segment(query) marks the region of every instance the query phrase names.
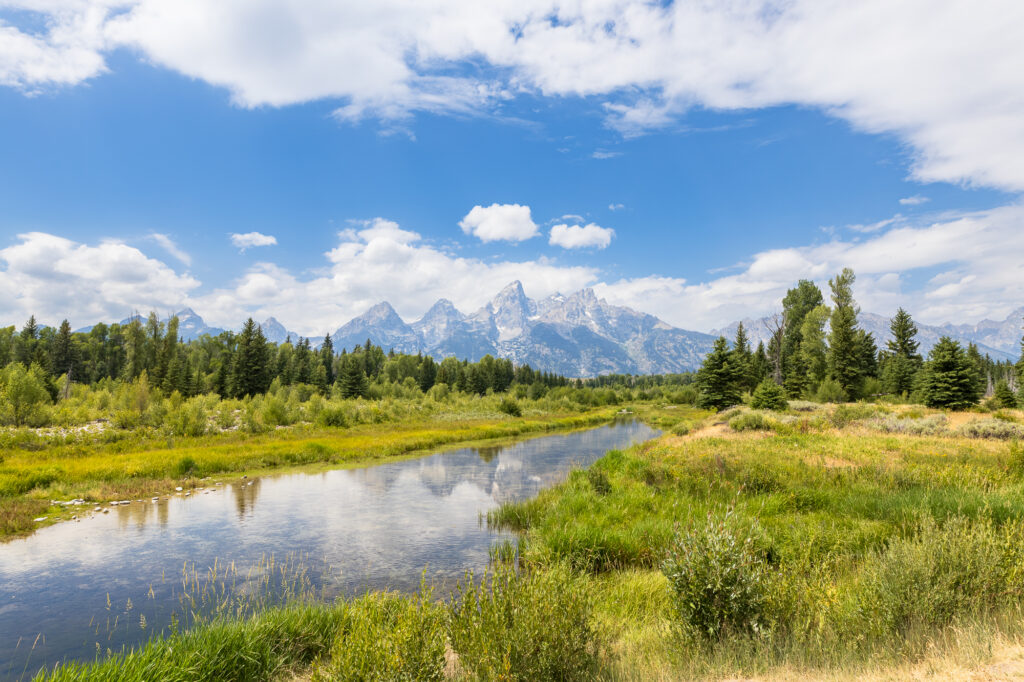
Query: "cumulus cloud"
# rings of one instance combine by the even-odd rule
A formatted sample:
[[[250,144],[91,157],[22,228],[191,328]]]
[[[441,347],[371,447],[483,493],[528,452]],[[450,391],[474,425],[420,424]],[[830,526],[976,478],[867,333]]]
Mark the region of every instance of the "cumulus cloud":
[[[161,261],[147,256],[138,249],[110,239],[94,245],[83,244],[47,233],[31,232],[18,235],[16,244],[0,250],[0,318],[9,323],[21,322],[33,313],[42,322],[53,325],[66,317],[75,327],[103,320],[120,320],[135,310],[144,311],[152,309],[167,310],[176,309],[201,283],[187,274],[180,274]]]
[[[254,231],[246,233],[233,233],[229,235],[233,245],[244,252],[247,248],[276,245],[277,241],[275,236]]]
[[[611,203],[608,207],[609,211],[614,211],[621,210],[625,208],[625,205],[621,203]]]
[[[601,227],[593,223],[582,226],[576,225],[559,224],[552,227],[550,233],[549,243],[567,249],[586,248],[590,247],[604,249],[610,244],[614,233],[614,229]]]
[[[522,280],[530,296],[546,296],[559,291],[574,291],[598,281],[596,268],[560,265],[550,260],[488,262],[456,256],[425,242],[419,234],[381,217],[340,232],[338,244],[326,254],[327,268],[312,278],[301,278],[272,263],[258,263],[231,285],[191,299],[191,306],[217,324],[231,326],[248,316],[275,316],[292,329],[308,335],[323,335],[382,300],[388,300],[404,318],[410,320],[423,314],[438,298],[449,298],[463,311],[474,311],[512,280]]]
[[[758,316],[779,308],[786,290],[800,278],[814,280],[827,291],[827,279],[846,266],[854,269],[858,277],[854,290],[862,309],[887,315],[901,304],[924,323],[975,321],[987,317],[1000,320],[1024,302],[1024,266],[1018,255],[1024,252],[1024,205],[1011,205],[987,211],[946,216],[941,221],[910,223],[903,221],[866,238],[836,239],[823,244],[769,250],[754,254],[748,266],[740,272],[694,284],[679,278],[655,276],[623,279],[596,285],[599,293],[611,301],[643,309],[679,326],[707,330],[747,316]],[[910,287],[905,284],[915,272],[927,277],[923,284]]]
[[[899,203],[902,205],[907,205],[914,206],[923,204],[929,201],[929,198],[921,195],[915,195],[899,199]]]
[[[229,90],[238,106],[279,106],[321,99],[337,100],[339,120],[404,120],[417,111],[466,114],[491,112],[515,94],[588,97],[604,109],[609,126],[629,136],[672,125],[692,106],[729,111],[792,104],[815,107],[870,133],[895,133],[911,147],[914,177],[1024,191],[1024,44],[1010,27],[1024,24],[1024,2],[997,0],[981,4],[968,0],[934,1],[757,0],[657,3],[634,0],[599,2],[540,0],[382,0],[372,3],[174,0],[15,0],[13,6],[42,14],[46,29],[37,33],[0,23],[0,82],[27,90],[78,82],[104,73],[106,55],[120,47],[131,47],[150,62]]]
[[[529,239],[539,234],[538,226],[532,220],[530,207],[517,204],[494,204],[487,207],[476,205],[470,211],[459,223],[464,233],[475,236],[484,242],[497,241],[512,241],[517,242]]]

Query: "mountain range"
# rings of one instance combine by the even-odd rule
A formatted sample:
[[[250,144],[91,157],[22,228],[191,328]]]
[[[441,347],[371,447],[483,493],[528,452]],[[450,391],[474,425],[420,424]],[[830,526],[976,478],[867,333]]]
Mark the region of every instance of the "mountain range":
[[[331,336],[336,351],[364,344],[367,340],[386,349],[410,353],[424,352],[438,359],[449,356],[475,361],[488,354],[568,376],[581,377],[613,373],[670,373],[696,370],[718,335],[734,338],[739,321],[708,334],[676,328],[654,316],[599,299],[591,289],[535,300],[527,297],[520,282],[512,282],[480,309],[466,315],[447,299],[438,300],[421,318],[407,323],[388,302],[380,302],[336,330]],[[1002,321],[984,320],[976,324],[917,325],[921,352],[925,355],[943,334],[963,343],[976,342],[981,352],[999,360],[1015,360],[1020,354],[1021,324],[1024,313],[1022,306]],[[180,336],[186,340],[223,333],[224,329],[208,326],[198,314],[188,308],[178,312]],[[889,338],[889,317],[861,312],[859,324],[873,335],[881,347]],[[259,324],[266,338],[275,343],[301,338],[272,317]],[[769,317],[742,320],[753,345],[769,339]]]

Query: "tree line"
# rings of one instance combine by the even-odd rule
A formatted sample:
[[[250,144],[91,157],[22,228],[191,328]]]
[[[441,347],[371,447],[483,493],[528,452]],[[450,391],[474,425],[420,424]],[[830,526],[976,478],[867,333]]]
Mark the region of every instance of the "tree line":
[[[1024,389],[1019,397],[1015,392],[1024,386],[1024,337],[1021,359],[1016,363],[994,361],[971,343],[966,347],[944,335],[925,358],[919,353],[918,330],[910,314],[901,307],[890,321],[891,338],[881,349],[872,335],[857,324],[860,311],[853,297],[854,272],[848,268],[829,280],[831,306],[826,305],[822,291],[811,281],[801,280],[783,297],[783,311],[769,319],[770,340],[753,350],[742,322],[731,345],[724,336],[716,340],[696,376],[702,405],[719,409],[739,403],[744,392],[753,392],[754,403],[774,406],[787,398],[834,402],[886,396],[935,407],[966,408],[988,395],[1001,406],[1014,407],[1024,403]]]
[[[308,338],[276,344],[268,341],[259,325],[249,318],[239,333],[228,332],[187,341],[180,338],[178,317],[163,322],[153,312],[144,320],[136,316],[125,324],[99,324],[86,332],[73,332],[67,319],[56,328],[40,326],[33,315],[18,332],[14,326],[0,328],[0,367],[8,368],[0,378],[3,387],[10,383],[1,379],[8,374],[38,383],[54,400],[73,383],[95,385],[102,381],[133,381],[145,373],[149,384],[169,394],[177,392],[184,397],[213,393],[228,399],[265,394],[275,381],[280,386],[307,384],[326,394],[333,388],[345,398],[366,397],[372,381],[414,382],[424,393],[440,382],[465,393],[505,392],[514,384],[536,387],[536,392],[571,383],[565,376],[533,369],[528,365],[514,366],[511,360],[486,356],[476,362],[449,357],[437,362],[430,355],[386,352],[368,339],[364,345],[336,352],[329,334],[316,349]]]

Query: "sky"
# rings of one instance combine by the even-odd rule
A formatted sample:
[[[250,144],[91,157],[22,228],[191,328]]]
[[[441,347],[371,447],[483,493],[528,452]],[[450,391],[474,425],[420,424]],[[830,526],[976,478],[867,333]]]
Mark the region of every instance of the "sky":
[[[703,331],[778,311],[785,291],[802,277],[820,284],[846,266],[858,274],[854,291],[863,310],[889,315],[900,305],[926,324],[1002,319],[1024,303],[1024,8],[1018,0],[835,0],[639,2],[635,0],[377,0],[373,3],[312,0],[0,0],[0,324],[21,324],[31,314],[52,325],[66,318],[76,327],[152,310],[165,314],[190,306],[210,324],[237,328],[246,317],[274,317],[298,333],[320,336],[384,299],[410,321],[443,296],[470,313],[515,279],[535,298],[591,287],[610,302],[649,312],[681,328]]]

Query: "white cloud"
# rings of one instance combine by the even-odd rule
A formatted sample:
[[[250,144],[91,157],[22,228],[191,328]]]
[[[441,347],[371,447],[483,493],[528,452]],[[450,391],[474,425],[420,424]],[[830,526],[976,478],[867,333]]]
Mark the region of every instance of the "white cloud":
[[[583,226],[562,224],[556,225],[551,228],[549,243],[568,249],[584,248],[591,247],[603,249],[609,245],[614,235],[614,230],[610,228],[604,228],[592,223]]]
[[[96,245],[83,244],[50,234],[32,232],[18,235],[16,244],[0,250],[0,318],[9,323],[19,322],[34,313],[41,322],[54,325],[66,317],[75,327],[103,320],[120,320],[135,310],[144,311],[155,309],[169,311],[177,308],[201,283],[187,274],[179,274],[163,262],[147,256],[137,249],[116,241],[103,241]]]
[[[611,203],[608,207],[609,210],[615,212],[613,211],[621,210],[626,208],[624,204],[620,203]]]
[[[598,284],[596,290],[608,300],[651,312],[676,325],[694,329],[711,329],[744,317],[761,315],[781,307],[781,297],[799,278],[815,280],[827,293],[827,279],[846,266],[858,273],[854,292],[863,310],[889,315],[901,304],[924,323],[971,322],[984,318],[1001,319],[1024,302],[1024,264],[1019,255],[1024,252],[1024,205],[1011,205],[987,211],[946,216],[940,221],[909,224],[905,220],[859,241],[834,240],[823,244],[775,249],[754,254],[745,271],[692,284],[681,278],[652,276]],[[939,271],[922,285],[910,288],[903,285],[914,271],[926,274]]]
[[[902,205],[907,205],[914,206],[923,204],[929,201],[929,198],[921,195],[915,195],[899,199],[899,203]]]
[[[244,251],[248,248],[275,245],[277,244],[276,236],[268,235],[253,231],[246,233],[232,233],[229,236],[234,246]]]
[[[259,318],[274,315],[290,328],[307,335],[323,335],[382,300],[388,300],[406,320],[420,316],[439,298],[448,298],[464,311],[476,310],[512,280],[522,280],[530,296],[546,296],[559,291],[574,291],[596,282],[599,273],[594,268],[563,266],[549,260],[485,262],[477,259],[459,257],[424,242],[418,233],[401,228],[393,221],[378,218],[358,224],[362,228],[341,231],[338,246],[325,254],[328,262],[327,270],[311,278],[303,279],[271,263],[258,263],[231,286],[191,299],[190,305],[215,324],[232,327],[250,314]]]
[[[532,220],[530,207],[517,204],[495,204],[485,207],[477,205],[458,223],[464,233],[473,235],[485,242],[504,240],[517,242],[529,239],[539,234],[538,226]]]
[[[623,152],[604,150],[606,149],[598,149],[591,154],[592,158],[601,160],[619,157]]]
[[[103,73],[105,56],[118,47],[131,47],[149,61],[228,90],[241,107],[278,106],[321,99],[338,100],[337,118],[353,122],[368,116],[401,122],[417,111],[477,113],[494,111],[503,100],[522,92],[552,97],[585,96],[605,107],[608,125],[629,136],[672,125],[692,106],[732,111],[791,104],[814,107],[870,133],[894,133],[909,145],[916,179],[1024,189],[1024,42],[1011,27],[1024,25],[1024,4],[1014,0],[971,1],[891,0],[740,0],[658,3],[636,0],[493,0],[379,0],[369,3],[226,0],[14,0],[13,7],[41,13],[48,28],[36,34],[0,23],[0,82],[27,90],[79,82]]]
[[[153,233],[148,236],[159,245],[167,252],[185,265],[191,265],[191,258],[189,254],[181,249],[168,235],[159,233]]]

